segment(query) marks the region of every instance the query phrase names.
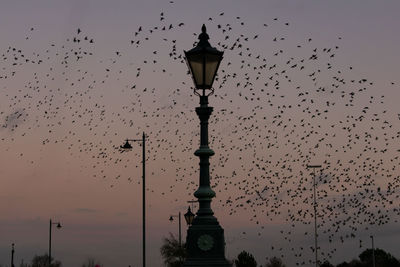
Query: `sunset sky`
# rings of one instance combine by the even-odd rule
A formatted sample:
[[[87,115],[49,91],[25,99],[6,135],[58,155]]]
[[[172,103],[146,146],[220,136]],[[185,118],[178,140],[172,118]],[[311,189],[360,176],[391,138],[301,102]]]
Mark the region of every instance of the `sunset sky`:
[[[210,120],[210,146],[216,153],[211,159],[211,183],[217,194],[211,206],[225,231],[227,259],[234,259],[242,249],[254,254],[259,264],[274,256],[282,257],[287,266],[308,265],[313,259],[312,177],[305,164],[320,164],[324,167],[318,174],[318,190],[321,258],[337,263],[355,258],[370,245],[370,234],[375,236],[375,245],[400,259],[399,196],[400,117],[399,94],[400,1],[394,0],[376,1],[370,0],[336,1],[296,0],[207,1],[57,0],[1,0],[0,17],[0,221],[0,265],[9,266],[12,242],[16,245],[15,263],[30,262],[34,255],[41,255],[48,252],[49,219],[63,224],[61,229],[53,228],[52,255],[66,266],[78,266],[91,256],[107,267],[141,266],[141,146],[134,142],[132,152],[122,153],[117,149],[126,138],[140,138],[143,131],[147,136],[147,266],[162,266],[159,250],[163,237],[178,233],[178,223],[168,221],[170,214],[185,213],[198,183],[198,158],[193,155],[199,144],[199,122],[194,110],[198,103],[186,65],[182,62],[183,50],[191,49],[201,30],[201,24],[206,24],[211,44],[225,53],[214,87],[216,93],[208,100],[215,110]],[[186,237],[186,226],[183,222],[183,236]]]

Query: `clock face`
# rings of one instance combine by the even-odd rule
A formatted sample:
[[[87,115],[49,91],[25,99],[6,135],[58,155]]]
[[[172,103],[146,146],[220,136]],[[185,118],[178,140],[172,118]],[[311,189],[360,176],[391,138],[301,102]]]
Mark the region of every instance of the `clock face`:
[[[198,246],[201,250],[206,251],[210,250],[213,246],[214,242],[213,238],[209,235],[205,234],[206,235],[202,235],[198,238],[197,243]]]

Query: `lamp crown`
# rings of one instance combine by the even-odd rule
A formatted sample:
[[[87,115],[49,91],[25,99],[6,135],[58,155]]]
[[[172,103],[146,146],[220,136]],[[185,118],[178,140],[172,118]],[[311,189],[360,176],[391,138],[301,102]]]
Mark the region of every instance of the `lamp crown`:
[[[199,47],[211,47],[210,43],[208,42],[209,38],[209,36],[206,32],[206,28],[205,24],[203,24],[201,29],[202,31],[203,32],[199,35],[198,39],[200,40],[198,44]]]

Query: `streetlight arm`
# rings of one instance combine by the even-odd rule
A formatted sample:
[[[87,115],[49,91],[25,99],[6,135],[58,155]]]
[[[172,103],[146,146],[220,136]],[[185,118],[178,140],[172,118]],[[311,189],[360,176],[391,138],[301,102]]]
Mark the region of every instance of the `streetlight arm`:
[[[126,141],[135,142],[141,142],[144,140],[142,139],[126,139]]]
[[[135,142],[142,142],[144,143],[147,139],[148,141],[148,138],[145,134],[145,133],[142,134],[142,138],[140,139],[135,138],[137,139],[125,139],[126,141]]]
[[[312,169],[316,168],[320,168],[323,166],[319,165],[307,165],[306,168],[314,168]]]

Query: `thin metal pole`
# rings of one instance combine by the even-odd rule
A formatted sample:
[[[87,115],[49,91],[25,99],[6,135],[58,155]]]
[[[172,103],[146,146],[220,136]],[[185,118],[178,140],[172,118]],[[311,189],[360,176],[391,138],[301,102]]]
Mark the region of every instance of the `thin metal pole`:
[[[142,181],[143,179],[142,187],[143,191],[142,194],[143,200],[142,198],[143,208],[142,206],[143,215],[142,213],[143,219],[143,231],[142,235],[143,239],[143,250],[142,248],[143,254],[143,267],[147,266],[146,265],[146,253],[145,248],[146,248],[145,244],[146,240],[145,221],[145,164],[146,160],[145,155],[145,134],[143,131],[142,140],[142,145],[143,143],[142,150]]]
[[[48,263],[49,267],[51,266],[51,239],[52,225],[52,221],[50,218],[49,229],[49,253],[48,257],[49,255]]]
[[[316,266],[318,267],[318,253],[317,236],[317,218],[316,214],[317,210],[316,205],[316,192],[315,175],[315,167],[313,170],[313,179],[314,197],[314,221],[315,239],[315,258]]]
[[[180,249],[182,247],[181,236],[181,212],[179,212],[179,243]]]
[[[313,190],[314,206],[314,229],[315,255],[315,266],[317,267],[319,266],[318,257],[318,245],[317,236],[318,238],[317,231],[317,211],[316,196],[316,192],[315,173],[315,169],[317,168],[321,168],[321,165],[307,165],[307,168],[312,168],[313,170]]]
[[[15,253],[14,247],[14,243],[12,243],[11,259],[11,267],[14,267],[14,251]]]
[[[374,242],[374,238],[371,234],[370,238],[371,236],[372,244],[372,255],[373,267],[375,267],[375,253]]]

